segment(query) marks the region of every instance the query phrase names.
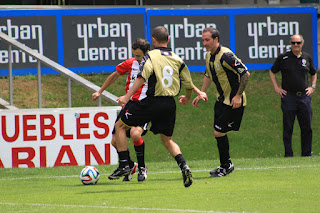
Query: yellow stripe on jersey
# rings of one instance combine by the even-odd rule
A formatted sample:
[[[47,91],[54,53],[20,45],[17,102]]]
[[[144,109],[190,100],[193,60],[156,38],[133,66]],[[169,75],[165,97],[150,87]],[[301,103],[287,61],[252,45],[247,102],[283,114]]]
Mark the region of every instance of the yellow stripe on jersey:
[[[240,76],[247,72],[246,66],[242,63],[240,59],[235,56],[231,50],[227,48],[220,45],[216,52],[213,55],[209,52],[207,53],[206,58],[206,70],[205,75],[211,79],[216,85],[217,91],[217,100],[222,102],[227,105],[231,105],[231,100],[236,94],[239,88]],[[243,106],[245,106],[247,102],[245,92],[243,92],[242,101],[243,99]]]
[[[148,87],[147,96],[175,96],[179,94],[182,83],[186,89],[193,89],[194,87],[191,76],[189,70],[181,58],[171,51],[171,48],[156,48],[145,55],[140,67],[141,71],[139,75],[141,75],[146,81],[148,78]]]

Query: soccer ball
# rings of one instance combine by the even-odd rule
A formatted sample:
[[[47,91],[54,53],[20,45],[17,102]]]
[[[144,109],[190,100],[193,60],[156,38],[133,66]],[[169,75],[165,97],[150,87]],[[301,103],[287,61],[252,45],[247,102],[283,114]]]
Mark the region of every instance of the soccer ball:
[[[100,177],[100,173],[99,173],[98,169],[93,166],[87,166],[83,168],[80,173],[80,178],[81,182],[85,185],[93,185],[97,183]]]

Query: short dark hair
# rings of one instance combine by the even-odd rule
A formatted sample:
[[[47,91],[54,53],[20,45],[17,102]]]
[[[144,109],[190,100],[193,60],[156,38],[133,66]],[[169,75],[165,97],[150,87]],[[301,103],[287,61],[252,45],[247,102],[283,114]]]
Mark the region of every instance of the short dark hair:
[[[216,28],[210,27],[209,28],[205,28],[203,31],[203,33],[206,32],[210,32],[213,39],[218,38],[218,42],[220,38],[220,33]]]
[[[150,44],[147,40],[140,38],[139,38],[135,40],[132,45],[132,49],[134,50],[138,49],[138,48],[142,50],[145,55],[146,53],[146,52],[150,50]]]
[[[152,32],[151,36],[156,39],[157,42],[161,43],[168,42],[169,36],[168,30],[163,26],[159,26],[155,28],[152,31]]]

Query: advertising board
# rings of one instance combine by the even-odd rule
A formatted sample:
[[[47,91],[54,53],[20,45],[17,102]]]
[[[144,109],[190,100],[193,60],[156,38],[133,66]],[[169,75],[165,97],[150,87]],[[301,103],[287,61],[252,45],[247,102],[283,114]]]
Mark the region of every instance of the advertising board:
[[[206,51],[202,44],[202,30],[207,27],[216,27],[221,33],[220,41],[222,45],[230,48],[247,66],[251,70],[268,70],[279,54],[290,49],[289,41],[290,35],[298,33],[304,35],[305,41],[303,50],[312,54],[315,66],[318,67],[317,28],[317,9],[313,7],[278,7],[256,8],[186,9],[156,9],[139,7],[139,8],[62,9],[48,10],[8,10],[0,11],[0,30],[22,42],[53,60],[77,73],[94,73],[113,72],[116,65],[128,58],[132,57],[131,45],[134,40],[140,37],[146,38],[151,42],[151,30],[156,26],[162,25],[168,28],[170,35],[169,47],[185,61],[191,71],[200,72],[204,71],[204,57]],[[36,60],[17,50],[13,50],[13,74],[19,75],[36,74]],[[0,76],[8,76],[8,45],[0,41]],[[44,66],[42,74],[51,74],[57,72]]]
[[[118,156],[116,151],[111,144],[113,126],[116,118],[119,107],[91,107],[89,108],[31,109],[19,110],[4,110],[0,111],[0,128],[1,132],[0,139],[0,168],[27,167],[44,167],[67,166],[90,165],[106,165],[118,163]]]
[[[270,69],[277,56],[281,53],[290,50],[290,35],[297,34],[303,34],[305,42],[303,50],[313,54],[313,58],[316,68],[318,64],[317,31],[317,12],[316,8],[310,7],[285,7],[273,8],[238,8],[234,9],[230,8],[226,9],[147,9],[147,22],[148,26],[147,31],[150,40],[150,32],[155,26],[163,25],[167,27],[169,31],[171,41],[169,45],[173,50],[177,54],[185,61],[191,71],[200,72],[205,72],[205,57],[206,51],[203,47],[202,42],[202,30],[206,27],[212,26],[219,30],[220,34],[220,43],[229,48],[245,63],[249,70],[266,70]]]
[[[113,72],[117,64],[128,58],[132,57],[132,50],[131,46],[133,41],[138,38],[145,38],[145,8],[103,8],[101,9],[64,9],[42,10],[8,10],[0,11],[0,30],[37,51],[42,53],[50,59],[71,70],[76,73],[84,73]],[[37,65],[36,60],[13,48],[13,75],[20,75],[37,74]],[[0,42],[0,76],[8,76],[8,44],[4,42]],[[58,74],[55,70],[48,68],[43,65],[42,74]]]

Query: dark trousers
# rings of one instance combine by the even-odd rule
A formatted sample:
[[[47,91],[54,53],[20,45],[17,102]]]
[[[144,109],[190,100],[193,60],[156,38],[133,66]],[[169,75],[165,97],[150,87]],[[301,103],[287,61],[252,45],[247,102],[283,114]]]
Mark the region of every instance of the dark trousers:
[[[281,106],[283,114],[283,139],[285,151],[285,157],[289,157],[293,156],[292,145],[292,138],[293,128],[296,115],[297,117],[301,131],[301,156],[308,156],[312,155],[312,127],[311,129],[312,114],[311,97],[304,95],[299,96],[290,94],[286,94],[281,100]]]

